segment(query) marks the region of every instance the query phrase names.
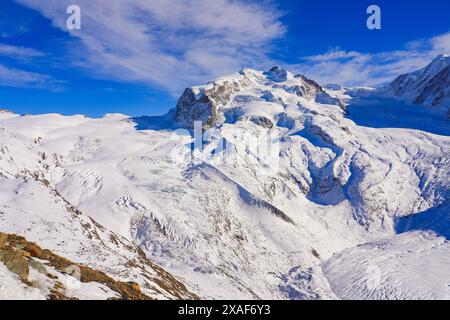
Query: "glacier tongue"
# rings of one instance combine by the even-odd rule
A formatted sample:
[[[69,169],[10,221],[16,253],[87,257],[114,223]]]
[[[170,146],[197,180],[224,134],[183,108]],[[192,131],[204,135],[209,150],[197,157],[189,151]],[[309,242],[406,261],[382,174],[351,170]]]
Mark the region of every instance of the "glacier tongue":
[[[338,254],[323,264],[323,272],[330,281],[331,287],[338,296],[344,299],[397,300],[406,300],[410,299],[421,300],[450,300],[450,276],[448,269],[450,262],[449,252],[450,244],[443,238],[437,238],[434,234],[422,233],[412,233],[403,236],[399,236],[349,249]]]
[[[448,208],[450,184],[450,137],[407,128],[394,128],[357,125],[346,113],[346,104],[355,101],[340,87],[323,87],[301,75],[296,76],[279,68],[267,72],[245,69],[238,74],[218,79],[206,85],[187,89],[181,98],[176,109],[165,117],[130,118],[122,115],[108,115],[100,119],[52,115],[32,116],[0,116],[0,231],[28,235],[30,239],[79,261],[91,264],[124,280],[136,278],[150,294],[165,298],[192,297],[192,293],[205,298],[327,299],[350,298],[439,298],[448,293],[437,281],[449,276],[443,267],[449,257],[447,234],[431,213],[438,210],[446,224],[450,214],[438,208]],[[440,266],[438,274],[413,283],[408,276],[395,281],[405,263],[412,272],[425,268],[420,262],[421,253],[426,254],[428,264]],[[142,266],[150,274],[139,275],[127,267],[126,261],[140,261],[137,245],[153,263]],[[176,121],[179,127],[192,130],[196,121],[201,121],[201,138],[191,131],[170,129],[169,120]],[[368,292],[374,273],[385,279]],[[381,260],[379,269],[368,270],[368,262]],[[159,280],[165,279],[166,286],[156,286]],[[419,249],[409,254],[410,246]]]

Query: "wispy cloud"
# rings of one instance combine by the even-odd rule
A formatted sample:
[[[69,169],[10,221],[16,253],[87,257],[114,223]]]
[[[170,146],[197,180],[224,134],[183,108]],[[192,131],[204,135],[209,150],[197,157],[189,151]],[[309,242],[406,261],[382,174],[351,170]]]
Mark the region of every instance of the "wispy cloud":
[[[281,14],[271,1],[241,0],[117,0],[111,1],[95,0],[15,0],[20,3],[36,10],[51,20],[56,27],[66,32],[66,6],[76,3],[82,9],[82,29],[70,32],[72,47],[67,55],[68,63],[91,70],[90,76],[128,82],[138,82],[165,89],[178,95],[185,86],[204,82],[221,75],[234,72],[244,67],[262,68],[275,63],[270,58],[274,43],[285,35],[285,28],[281,22]],[[390,81],[399,74],[415,70],[428,64],[436,55],[450,51],[450,33],[433,38],[411,42],[396,51],[369,53],[350,51],[338,48],[321,54],[301,58],[300,63],[286,67],[305,74],[321,83],[340,83],[346,85],[379,85]]]
[[[302,63],[292,66],[294,69],[311,77],[323,84],[330,83],[337,83],[345,85],[369,85],[376,86],[384,84],[392,80],[398,75],[416,70],[425,66],[431,62],[438,54],[450,54],[450,32],[430,39],[423,39],[408,43],[401,50],[375,53],[365,53],[353,51],[345,51],[338,48],[325,53],[313,56],[304,57]]]
[[[334,60],[349,59],[356,58],[361,56],[361,53],[354,51],[348,51],[350,52],[339,50],[339,48],[330,51],[326,53],[312,56],[305,57],[304,59],[308,61],[315,62],[333,61]]]
[[[431,39],[431,43],[434,49],[435,50],[441,53],[446,54],[450,54],[450,32],[448,33]]]
[[[26,71],[15,68],[11,68],[0,64],[0,85],[10,87],[29,88],[44,89],[52,91],[60,91],[62,88],[62,82],[55,79],[50,75]]]
[[[81,46],[73,49],[72,62],[89,68],[99,74],[122,81],[138,81],[158,86],[178,93],[185,86],[193,83],[205,81],[222,74],[233,72],[245,66],[257,66],[266,61],[271,42],[284,34],[284,26],[279,22],[280,14],[268,1],[261,2],[244,0],[118,0],[106,2],[102,0],[79,0],[75,3],[80,6],[82,11],[82,30],[71,32],[72,36],[80,40]],[[65,8],[74,1],[68,0],[17,0],[22,4],[34,8],[53,21],[54,25],[67,32]]]
[[[45,55],[43,52],[36,50],[32,48],[20,47],[3,44],[0,43],[0,55],[15,59],[26,59],[38,57],[41,57]]]
[[[13,67],[2,64],[0,64],[0,85],[5,86],[12,87],[29,88],[44,89],[52,91],[57,91],[61,90],[61,84],[64,82],[54,79],[51,75],[29,71],[22,69],[22,63],[27,63],[31,60],[36,58],[45,56],[45,53],[32,48],[8,45],[0,43],[0,56],[15,60],[20,66]]]

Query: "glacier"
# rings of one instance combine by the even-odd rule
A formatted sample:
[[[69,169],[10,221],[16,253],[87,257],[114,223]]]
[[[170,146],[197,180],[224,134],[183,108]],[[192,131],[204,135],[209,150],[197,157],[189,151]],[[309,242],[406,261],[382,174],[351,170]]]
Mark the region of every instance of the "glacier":
[[[186,89],[175,108],[166,115],[157,117],[131,117],[119,114],[109,114],[96,119],[78,115],[19,115],[5,111],[0,114],[0,231],[23,236],[69,259],[96,268],[121,281],[133,281],[141,285],[143,292],[157,299],[201,298],[206,299],[450,299],[450,206],[450,121],[429,105],[414,105],[407,99],[400,99],[386,89],[346,88],[336,85],[323,87],[306,77],[276,67],[267,72],[248,69],[203,85]],[[269,145],[269,154],[257,152],[261,141]],[[194,134],[195,128],[201,132],[201,142]]]

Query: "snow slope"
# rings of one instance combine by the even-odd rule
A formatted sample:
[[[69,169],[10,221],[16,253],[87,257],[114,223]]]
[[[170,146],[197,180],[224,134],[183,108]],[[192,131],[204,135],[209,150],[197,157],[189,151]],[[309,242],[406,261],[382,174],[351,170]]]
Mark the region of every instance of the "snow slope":
[[[71,117],[66,119],[60,116],[50,115],[46,116],[8,118],[9,124],[16,126],[18,121],[28,121],[28,134],[26,128],[15,130],[0,127],[0,228],[2,232],[21,235],[75,262],[85,264],[105,272],[118,280],[135,282],[141,285],[144,292],[156,298],[168,299],[166,298],[193,297],[182,285],[163,270],[142,257],[137,246],[119,234],[114,233],[83,213],[56,190],[57,181],[63,179],[65,170],[62,166],[62,156],[53,152],[54,148],[64,152],[64,145],[69,142],[71,137],[65,137],[66,141],[61,145],[46,145],[41,141],[49,129],[59,136],[58,130],[82,124],[88,121],[83,117]],[[76,148],[76,143],[72,146]]]
[[[8,270],[4,264],[0,263],[0,300],[45,300],[45,295],[41,293],[39,289],[35,288],[30,288],[21,281],[18,276],[12,273]]]
[[[450,300],[450,276],[449,271],[450,259],[449,255],[450,243],[443,238],[438,238],[434,234],[422,233],[411,233],[364,245],[343,251],[324,263],[323,267],[325,275],[330,281],[331,287],[338,296],[345,299],[398,300],[412,299],[429,300]]]
[[[206,85],[187,89],[176,109],[163,117],[132,118],[115,114],[96,119],[79,116],[65,117],[57,115],[25,116],[0,115],[0,231],[23,235],[77,262],[85,263],[123,280],[132,279],[146,288],[148,294],[163,298],[189,297],[192,292],[202,298],[254,299],[443,298],[448,292],[441,282],[450,275],[445,267],[450,255],[444,230],[447,223],[450,180],[450,138],[447,131],[431,132],[410,125],[392,126],[391,116],[378,118],[377,125],[363,121],[377,106],[352,97],[336,86],[324,89],[305,77],[275,68],[268,72],[246,69],[240,73],[219,79]],[[366,261],[379,259],[383,283],[370,293],[364,287],[371,276],[364,276]],[[147,275],[127,266],[127,260],[136,259],[137,245],[155,265],[142,265]],[[422,272],[426,266],[421,262],[422,253],[426,255],[427,264],[437,272],[423,274],[420,279],[401,275],[401,269]],[[186,284],[187,289],[174,292],[178,287],[156,264]],[[192,135],[196,120],[202,121],[202,129],[207,131],[201,139]],[[445,224],[437,223],[433,214],[438,209]]]

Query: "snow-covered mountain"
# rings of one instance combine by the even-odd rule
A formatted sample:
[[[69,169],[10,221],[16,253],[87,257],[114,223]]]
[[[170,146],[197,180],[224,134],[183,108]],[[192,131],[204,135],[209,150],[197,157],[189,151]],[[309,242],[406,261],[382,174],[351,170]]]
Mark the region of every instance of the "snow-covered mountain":
[[[267,72],[249,69],[185,91],[174,110],[165,116],[131,118],[113,113],[97,120],[81,116],[66,117],[57,115],[23,116],[0,112],[0,232],[20,236],[78,264],[100,271],[117,281],[139,284],[142,293],[152,298],[277,299],[414,299],[450,299],[449,245],[450,213],[450,137],[444,130],[438,134],[408,126],[397,127],[362,125],[353,109],[345,106],[357,100],[337,85],[323,88],[311,80],[276,67]],[[119,294],[106,290],[105,298]],[[362,112],[371,113],[376,106],[371,106]],[[0,267],[0,276],[9,271]]]
[[[402,75],[397,78],[386,88],[387,93],[397,97],[404,98],[418,105],[425,105],[440,109],[447,112],[450,118],[450,56],[440,55],[427,66],[424,68],[414,72]]]

